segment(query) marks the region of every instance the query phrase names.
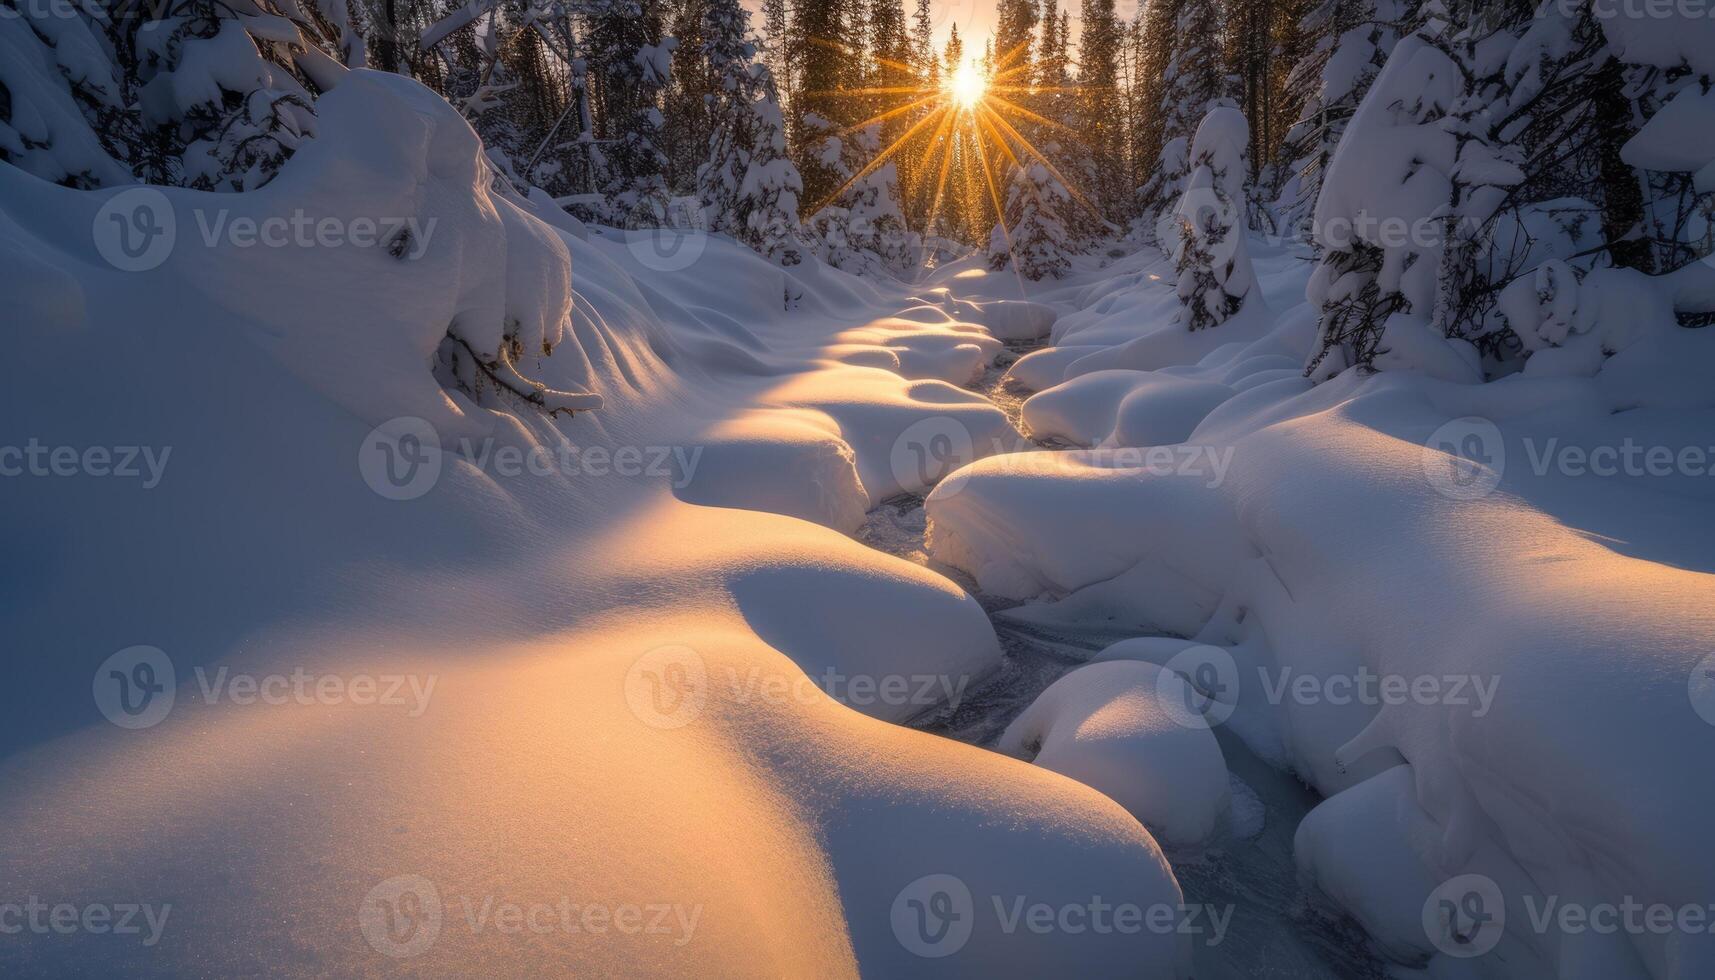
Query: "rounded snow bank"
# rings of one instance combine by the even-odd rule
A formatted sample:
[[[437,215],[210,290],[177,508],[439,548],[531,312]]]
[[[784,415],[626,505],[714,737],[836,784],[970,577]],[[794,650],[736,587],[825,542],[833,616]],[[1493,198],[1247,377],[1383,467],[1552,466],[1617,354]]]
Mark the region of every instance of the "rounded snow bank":
[[[1043,340],[1049,336],[1059,315],[1053,308],[1041,303],[1018,300],[996,300],[981,304],[977,321],[987,328],[991,335],[1001,341],[1019,342]]]
[[[753,412],[719,423],[699,435],[695,462],[688,456],[675,474],[674,491],[682,501],[709,506],[737,507],[802,518],[849,534],[862,525],[868,501],[850,447],[839,438],[833,422],[815,411],[778,409]]]
[[[1026,400],[1022,408],[1023,419],[1032,437],[1037,439],[1058,438],[1083,446],[1092,446],[1101,442],[1112,432],[1117,405],[1144,376],[1140,371],[1112,370],[1085,375],[1036,394]]]
[[[1236,394],[1232,388],[1219,383],[1155,374],[1142,379],[1122,400],[1117,408],[1114,428],[1110,440],[1119,446],[1138,447],[1175,445],[1186,441],[1208,414]]]
[[[1109,370],[1079,376],[1028,398],[1023,407],[1023,418],[1035,438],[1058,437],[1084,446],[1107,443],[1128,447],[1170,446],[1186,441],[1208,414],[1236,393],[1225,384],[1153,372]]]
[[[1229,802],[1229,782],[1222,752],[1211,730],[1191,706],[1196,695],[1179,675],[1153,663],[1115,661],[1084,666],[1055,682],[1008,727],[997,746],[1001,751],[1034,758],[1034,763],[1094,787],[1125,807],[1158,837],[1173,846],[1200,844],[1214,832]]]
[[[247,320],[252,339],[300,379],[371,425],[403,415],[425,419],[445,443],[490,435],[492,420],[470,410],[469,400],[452,400],[430,370],[452,333],[455,354],[516,365],[517,371],[544,385],[549,407],[595,408],[602,399],[589,391],[595,373],[577,348],[555,353],[567,339],[573,289],[570,252],[561,234],[526,211],[528,204],[496,193],[479,138],[456,110],[424,86],[393,74],[360,70],[348,73],[317,103],[321,137],[306,144],[268,186],[238,196],[162,188],[155,197],[173,210],[176,240],[161,272],[185,276],[214,302]],[[530,383],[513,377],[512,387],[527,391]]]

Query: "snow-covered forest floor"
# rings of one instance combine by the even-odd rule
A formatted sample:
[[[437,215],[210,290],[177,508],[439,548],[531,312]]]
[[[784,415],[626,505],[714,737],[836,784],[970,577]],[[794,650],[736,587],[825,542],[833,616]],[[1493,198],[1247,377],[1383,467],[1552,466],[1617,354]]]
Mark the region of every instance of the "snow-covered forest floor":
[[[0,417],[27,421],[23,477],[3,481],[4,635],[16,649],[0,721],[2,926],[73,909],[0,938],[6,972],[63,975],[1154,975],[1430,975],[1707,976],[1715,965],[1709,932],[1571,928],[1541,907],[1709,907],[1715,735],[1715,525],[1706,520],[1715,333],[1657,330],[1580,376],[1543,367],[1478,385],[1407,370],[1305,378],[1316,329],[1305,254],[1252,240],[1256,293],[1235,318],[1195,332],[1178,323],[1171,261],[1143,244],[1078,258],[1063,282],[1024,284],[972,257],[902,283],[806,263],[785,270],[723,237],[586,227],[550,204],[492,189],[474,135],[446,104],[394,76],[356,72],[318,102],[320,132],[263,189],[227,196],[176,188],[70,191],[0,167],[0,289],[18,311]],[[434,219],[409,260],[356,244],[282,250],[206,244],[204,227],[294,214]],[[144,275],[117,270],[87,233],[138,196],[179,231],[171,253]],[[475,351],[527,337],[517,369],[586,412],[553,418],[443,357],[450,323]]]

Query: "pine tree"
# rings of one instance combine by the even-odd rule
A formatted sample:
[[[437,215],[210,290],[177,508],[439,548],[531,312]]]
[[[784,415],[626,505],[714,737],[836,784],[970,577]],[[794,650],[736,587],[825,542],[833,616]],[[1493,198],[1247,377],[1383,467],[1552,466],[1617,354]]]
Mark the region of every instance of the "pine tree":
[[[785,120],[771,76],[764,69],[755,76],[761,93],[751,107],[756,123],[752,154],[738,193],[738,212],[744,221],[739,238],[762,255],[783,266],[797,265],[803,260],[799,236],[799,201],[802,196],[802,181],[787,153]]]
[[[1281,152],[1294,174],[1286,180],[1275,206],[1284,227],[1305,233],[1329,163],[1347,124],[1396,45],[1409,18],[1412,0],[1323,0],[1302,20],[1301,29],[1309,41],[1308,57],[1293,68],[1287,80],[1288,99],[1302,104],[1298,120],[1285,136]]]
[[[931,87],[939,82],[939,65],[934,48],[933,37],[933,18],[930,0],[916,0],[912,29],[912,49],[919,76]]]
[[[764,49],[766,53],[764,60],[776,84],[788,91],[792,91],[792,85],[787,48],[789,29],[788,10],[786,0],[763,0],[764,28],[766,41]]]
[[[1160,108],[1163,144],[1179,137],[1189,142],[1202,119],[1227,94],[1228,84],[1222,59],[1220,39],[1221,8],[1215,0],[1181,0],[1173,33],[1174,41],[1163,75]]]
[[[1034,0],[999,0],[997,7],[997,24],[994,37],[994,48],[997,53],[996,73],[1002,84],[1028,86],[1032,78],[1034,57],[1031,49],[1038,13]]]
[[[1118,65],[1122,36],[1113,0],[1083,0],[1078,66],[1079,74],[1078,129],[1085,149],[1082,183],[1093,203],[1105,216],[1126,217],[1132,211],[1133,195],[1125,180],[1123,114],[1119,92]],[[1089,230],[1098,233],[1099,224]]]
[[[1135,40],[1138,84],[1138,118],[1134,136],[1133,153],[1149,176],[1160,172],[1156,166],[1167,138],[1162,110],[1167,72],[1172,59],[1181,0],[1152,0],[1141,7]],[[1140,195],[1140,208],[1145,219],[1171,205],[1171,200],[1153,199],[1147,195]]]
[[[597,121],[602,133],[600,188],[614,217],[629,224],[652,224],[665,219],[667,197],[666,170],[668,161],[661,147],[664,118],[656,102],[669,77],[673,42],[662,37],[659,14],[652,0],[593,0],[588,44],[590,71],[596,85]]]
[[[671,77],[664,96],[663,112],[666,122],[662,134],[662,147],[669,161],[667,179],[670,193],[686,193],[696,185],[696,176],[705,154],[716,123],[712,109],[719,81],[719,69],[706,51],[709,0],[673,0],[670,26],[671,34],[676,45],[673,51]]]
[[[749,37],[749,15],[736,0],[708,0],[701,30],[702,54],[717,80],[710,102],[714,123],[706,160],[698,172],[698,192],[712,231],[729,234],[781,265],[797,265],[802,257],[798,242],[798,198],[802,184],[786,153],[784,119],[768,66],[756,63],[756,47]]]
[[[997,225],[991,234],[988,253],[990,267],[997,270],[1013,265],[1019,274],[1032,280],[1063,277],[1070,268],[1069,251],[1070,236],[1062,215],[1072,204],[1068,190],[1039,162],[1025,160],[1013,169],[1008,192],[1005,225]]]
[[[825,202],[840,188],[839,165],[828,156],[827,138],[844,127],[861,120],[861,107],[848,91],[857,87],[854,72],[861,71],[861,43],[853,44],[853,33],[859,25],[848,24],[847,7],[837,2],[805,3],[793,5],[788,45],[788,60],[796,86],[789,98],[798,121],[792,136],[794,159],[802,175],[806,195],[810,201]]]

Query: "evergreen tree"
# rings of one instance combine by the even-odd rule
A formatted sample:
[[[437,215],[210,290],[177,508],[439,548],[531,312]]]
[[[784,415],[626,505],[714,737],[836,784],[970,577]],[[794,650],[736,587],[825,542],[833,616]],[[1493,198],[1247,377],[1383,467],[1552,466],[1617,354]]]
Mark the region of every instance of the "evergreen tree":
[[[736,0],[707,0],[702,27],[702,53],[717,81],[710,99],[714,122],[706,160],[697,173],[698,192],[711,230],[731,235],[781,265],[796,265],[802,260],[798,240],[798,199],[802,184],[786,153],[785,123],[771,75],[766,65],[755,63],[756,46],[749,36],[749,15]]]
[[[1132,187],[1127,186],[1124,158],[1123,112],[1118,77],[1122,32],[1115,13],[1114,0],[1083,0],[1078,66],[1078,130],[1084,145],[1082,185],[1093,204],[1106,217],[1128,217],[1133,207]],[[1089,230],[1099,232],[1099,224]]]
[[[912,38],[913,61],[917,66],[919,75],[927,86],[933,87],[939,80],[939,63],[934,49],[933,36],[933,18],[930,0],[916,0],[913,17]]]
[[[707,52],[709,0],[674,0],[670,23],[671,35],[676,45],[673,51],[671,77],[664,96],[663,149],[669,161],[667,180],[670,191],[675,194],[688,192],[695,186],[697,173],[706,152],[716,123],[713,108],[720,79],[720,68]]]
[[[1180,237],[1174,255],[1178,275],[1177,290],[1182,306],[1181,320],[1191,331],[1216,326],[1239,312],[1256,287],[1246,244],[1245,193],[1250,137],[1244,115],[1237,108],[1221,107],[1212,110],[1199,126],[1192,149],[1191,170],[1185,192],[1176,209]]]
[[[588,44],[590,68],[596,87],[597,122],[602,133],[600,188],[614,217],[629,223],[654,223],[664,219],[667,195],[666,172],[668,161],[661,147],[664,118],[658,105],[659,94],[669,80],[673,40],[663,38],[658,9],[652,0],[593,0]]]
[[[997,225],[991,233],[988,252],[990,268],[1000,270],[1012,264],[1021,275],[1033,280],[1063,277],[1069,269],[1069,232],[1062,216],[1072,204],[1068,190],[1039,162],[1025,160],[1013,169],[1008,191],[1005,226]]]
[[[1189,142],[1202,119],[1226,94],[1228,86],[1222,59],[1220,38],[1221,9],[1216,0],[1180,0],[1173,35],[1174,42],[1163,72],[1160,111],[1163,143],[1182,138]]]
[[[1305,16],[1300,26],[1309,46],[1306,58],[1293,68],[1286,83],[1289,99],[1302,105],[1298,120],[1284,138],[1281,155],[1290,165],[1293,176],[1287,178],[1275,206],[1285,228],[1305,233],[1326,171],[1346,125],[1381,70],[1410,17],[1409,0],[1323,0]]]
[[[805,3],[794,4],[788,42],[788,61],[796,86],[789,98],[798,121],[792,136],[794,159],[801,173],[807,198],[818,203],[827,201],[840,187],[839,162],[829,158],[828,136],[862,119],[862,103],[850,94],[860,77],[861,43],[852,44],[858,25],[848,24],[847,7],[837,2]]]
[[[1038,13],[1034,0],[999,0],[997,7],[997,24],[994,37],[994,48],[997,53],[996,75],[1002,85],[1028,86],[1032,80],[1034,56],[1031,49]]]

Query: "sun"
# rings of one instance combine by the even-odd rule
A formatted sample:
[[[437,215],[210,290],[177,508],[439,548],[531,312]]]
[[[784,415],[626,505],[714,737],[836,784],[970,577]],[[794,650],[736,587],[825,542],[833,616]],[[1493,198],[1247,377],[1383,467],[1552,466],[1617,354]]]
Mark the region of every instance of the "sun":
[[[947,90],[950,100],[957,106],[967,110],[976,108],[984,100],[987,89],[987,82],[977,65],[971,62],[965,62],[952,74],[947,83]]]

